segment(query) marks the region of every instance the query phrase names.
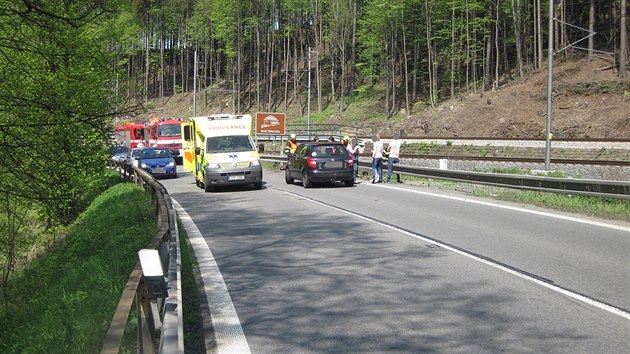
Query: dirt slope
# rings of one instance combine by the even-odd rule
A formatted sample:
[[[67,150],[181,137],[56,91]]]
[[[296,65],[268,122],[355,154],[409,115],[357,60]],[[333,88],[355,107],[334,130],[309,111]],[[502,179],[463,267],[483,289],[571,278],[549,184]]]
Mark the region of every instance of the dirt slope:
[[[469,94],[445,102],[434,108],[422,108],[405,119],[382,122],[357,122],[368,131],[378,131],[383,136],[391,136],[394,131],[402,130],[404,136],[425,137],[475,137],[544,138],[547,119],[547,68],[536,72],[527,73],[525,78],[512,81],[496,90]],[[630,139],[630,80],[620,80],[608,61],[597,58],[590,62],[586,59],[554,61],[554,71],[552,128],[555,138],[619,138]],[[180,95],[161,102],[156,102],[155,108],[138,118],[159,117],[185,117],[191,115],[190,95]]]

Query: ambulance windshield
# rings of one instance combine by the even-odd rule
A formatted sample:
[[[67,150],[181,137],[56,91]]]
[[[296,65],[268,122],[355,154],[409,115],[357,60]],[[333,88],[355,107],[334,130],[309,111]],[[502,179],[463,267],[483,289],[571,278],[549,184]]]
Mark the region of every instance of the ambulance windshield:
[[[232,136],[228,136],[210,137],[207,139],[206,152],[207,153],[241,152],[251,151],[255,150],[251,139],[249,135],[234,135]]]

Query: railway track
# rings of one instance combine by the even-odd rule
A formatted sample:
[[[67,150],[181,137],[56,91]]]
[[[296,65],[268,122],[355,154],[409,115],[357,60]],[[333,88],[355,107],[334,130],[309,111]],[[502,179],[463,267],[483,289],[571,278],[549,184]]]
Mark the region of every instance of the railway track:
[[[546,143],[545,139],[495,138],[461,137],[455,138],[433,137],[407,137],[400,139],[403,143],[401,154],[401,159],[416,159],[435,160],[444,159],[464,161],[501,162],[510,163],[545,163],[544,159]],[[567,165],[602,166],[613,166],[626,167],[630,166],[630,138],[599,138],[581,139],[559,138],[551,140],[551,163]],[[280,153],[283,145],[281,137],[277,137],[276,141],[262,140],[265,146],[265,153]],[[361,156],[362,160],[369,159],[371,150],[371,137],[358,136],[366,145],[364,152]],[[382,137],[382,141],[387,144],[391,137]]]
[[[503,157],[491,156],[493,157],[479,156],[449,156],[449,160],[477,161],[496,162],[519,163],[545,163],[545,158],[525,158]],[[561,159],[563,158],[556,159],[552,158],[550,162],[554,164],[577,165],[602,166],[630,166],[630,161],[626,160],[595,160],[573,159]],[[409,154],[405,155],[401,155],[401,159],[418,159],[437,160],[447,158],[443,155],[416,155]],[[361,157],[369,158],[369,154]]]

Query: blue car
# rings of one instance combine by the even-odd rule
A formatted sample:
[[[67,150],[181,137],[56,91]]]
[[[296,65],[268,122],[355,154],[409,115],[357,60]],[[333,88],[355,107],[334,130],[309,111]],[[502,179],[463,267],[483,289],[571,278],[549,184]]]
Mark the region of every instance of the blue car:
[[[177,178],[177,166],[175,160],[167,148],[153,147],[143,148],[137,158],[139,167],[143,169],[155,177],[166,177]]]

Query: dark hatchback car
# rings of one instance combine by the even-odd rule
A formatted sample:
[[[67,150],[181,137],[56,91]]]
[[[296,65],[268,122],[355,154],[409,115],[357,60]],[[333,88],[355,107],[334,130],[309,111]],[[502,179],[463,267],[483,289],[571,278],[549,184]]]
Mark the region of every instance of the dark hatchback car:
[[[348,187],[354,186],[354,160],[347,150],[345,145],[340,143],[328,142],[309,142],[298,145],[295,154],[288,160],[285,172],[285,180],[287,184],[293,184],[295,180],[301,180],[304,187],[309,188],[315,183],[327,183],[337,181],[341,181]]]

